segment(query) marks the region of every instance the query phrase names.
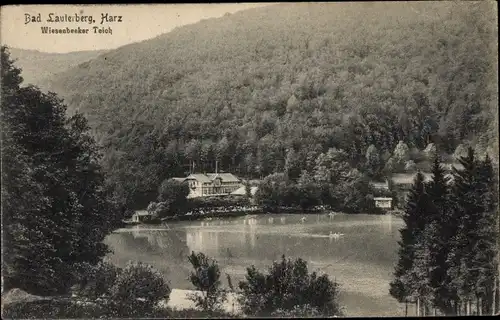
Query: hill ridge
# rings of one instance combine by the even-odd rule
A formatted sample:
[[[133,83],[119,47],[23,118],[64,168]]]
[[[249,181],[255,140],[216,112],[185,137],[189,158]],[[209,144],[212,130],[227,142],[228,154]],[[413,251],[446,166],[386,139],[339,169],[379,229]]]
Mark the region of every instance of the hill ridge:
[[[426,3],[404,4],[392,3],[306,4],[279,4],[262,8],[254,8],[184,26],[148,40],[111,50],[52,77],[47,86],[65,99],[71,112],[80,111],[86,115],[100,144],[104,147],[104,165],[113,178],[138,199],[153,193],[163,178],[182,174],[192,161],[209,170],[217,159],[221,168],[251,176],[260,176],[283,170],[293,164],[300,173],[317,154],[334,147],[345,150],[354,166],[362,169],[367,148],[373,143],[385,161],[401,139],[414,149],[421,150],[432,141],[443,151],[451,154],[460,143],[470,143],[486,150],[497,137],[495,129],[496,85],[491,82],[497,42],[496,26],[491,25],[491,5],[487,3]]]

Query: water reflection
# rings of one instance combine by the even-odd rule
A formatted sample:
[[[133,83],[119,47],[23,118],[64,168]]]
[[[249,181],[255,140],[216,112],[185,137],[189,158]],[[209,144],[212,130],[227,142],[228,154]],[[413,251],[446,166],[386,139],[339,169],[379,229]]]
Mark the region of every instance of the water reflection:
[[[374,310],[382,310],[381,315],[391,315],[399,307],[388,295],[388,285],[396,258],[397,243],[401,219],[388,216],[344,215],[324,215],[317,215],[295,215],[251,216],[221,220],[182,222],[172,223],[163,227],[144,227],[132,228],[112,234],[106,240],[114,252],[110,256],[111,260],[122,267],[130,260],[137,260],[151,264],[161,271],[171,282],[172,287],[182,289],[192,289],[187,278],[191,269],[186,258],[191,251],[202,252],[218,261],[223,273],[229,273],[235,282],[244,279],[245,268],[253,264],[258,268],[266,268],[283,254],[289,257],[300,257],[307,260],[311,270],[319,270],[337,278],[342,284],[345,303],[348,310],[359,310],[358,315],[373,315]],[[359,306],[367,302],[369,311]]]

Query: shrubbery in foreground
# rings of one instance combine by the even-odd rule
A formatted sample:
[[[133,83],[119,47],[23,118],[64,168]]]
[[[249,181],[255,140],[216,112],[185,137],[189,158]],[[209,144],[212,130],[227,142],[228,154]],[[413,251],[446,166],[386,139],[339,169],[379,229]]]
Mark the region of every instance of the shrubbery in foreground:
[[[197,307],[205,311],[209,311],[222,310],[223,303],[226,301],[226,293],[221,286],[220,277],[220,268],[215,260],[210,261],[210,259],[202,253],[195,254],[193,251],[188,258],[195,272],[191,272],[189,279],[199,293],[192,294],[189,299],[193,301]]]
[[[73,301],[59,300],[43,300],[41,301],[14,303],[3,307],[2,316],[5,319],[35,319],[80,318],[87,319],[92,318],[115,317],[121,317],[118,315],[112,315],[110,310],[101,305],[95,304],[79,304]],[[218,311],[207,312],[202,310],[190,309],[177,310],[169,308],[157,308],[147,313],[136,314],[136,318],[205,318],[209,319],[220,318],[235,318],[235,315],[230,314]],[[133,315],[128,315],[127,318]]]
[[[194,269],[189,278],[198,292],[190,298],[195,302],[196,309],[176,310],[158,305],[161,301],[167,303],[170,297],[171,289],[158,272],[150,266],[142,263],[130,263],[122,269],[105,262],[101,263],[94,267],[86,265],[81,271],[80,285],[73,288],[75,295],[70,297],[11,303],[3,307],[3,318],[91,318],[114,317],[169,318],[233,318],[238,316],[223,311],[223,305],[226,300],[228,290],[222,287],[220,279],[220,270],[217,262],[201,253],[192,253],[188,258]],[[327,275],[318,276],[315,272],[309,273],[306,262],[302,259],[288,260],[283,256],[281,260],[272,264],[267,273],[260,272],[253,266],[247,269],[246,280],[239,283],[239,291],[231,290],[236,293],[243,312],[246,316],[297,317],[321,317],[343,315],[338,304],[339,286],[336,282],[330,280]]]
[[[330,280],[327,275],[318,276],[315,272],[309,274],[306,262],[300,258],[293,261],[282,256],[282,261],[273,263],[266,274],[262,273],[253,266],[247,269],[246,281],[240,281],[241,294],[238,300],[245,314],[257,316],[269,316],[273,314],[302,316],[335,316],[341,315],[341,309],[338,303],[339,285],[335,282]]]

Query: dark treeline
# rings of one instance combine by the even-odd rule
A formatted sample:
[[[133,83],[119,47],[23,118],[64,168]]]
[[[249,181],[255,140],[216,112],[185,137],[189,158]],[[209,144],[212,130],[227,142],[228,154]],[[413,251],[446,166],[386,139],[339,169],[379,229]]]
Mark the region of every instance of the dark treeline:
[[[33,294],[50,295],[67,293],[78,277],[80,267],[84,264],[97,264],[108,252],[108,248],[102,242],[107,234],[117,227],[122,215],[112,199],[112,194],[105,186],[105,178],[99,163],[99,153],[98,146],[89,134],[89,129],[86,119],[80,114],[66,117],[66,107],[54,93],[45,94],[34,86],[22,87],[21,70],[15,67],[6,48],[1,48],[1,128],[2,182],[1,187],[2,211],[2,288],[6,291],[14,288],[21,289]]]
[[[194,167],[194,171],[213,171],[217,160],[220,169],[248,177],[258,178],[287,170],[297,179],[310,161],[331,148],[342,150],[347,154],[350,165],[362,171],[366,153],[371,145],[377,149],[384,166],[399,141],[405,142],[411,150],[422,150],[431,142],[444,152],[451,154],[459,144],[468,142],[484,152],[495,137],[496,86],[492,80],[495,72],[496,38],[492,4],[469,2],[412,3],[288,4],[250,10],[185,26],[151,40],[118,48],[55,77],[49,86],[64,97],[72,110],[79,110],[87,116],[99,143],[105,147],[103,165],[123,202],[143,209],[156,196],[157,188],[165,178],[184,174]]]
[[[391,295],[401,302],[415,302],[420,315],[430,315],[433,309],[447,315],[493,314],[498,310],[498,192],[497,174],[493,170],[491,159],[487,156],[483,159],[477,159],[471,147],[466,156],[460,158],[461,170],[453,169],[451,176],[447,175],[437,156],[432,169],[433,179],[426,183],[422,174],[418,172],[408,198],[405,212],[403,216],[405,226],[401,231],[399,256],[390,290]]]

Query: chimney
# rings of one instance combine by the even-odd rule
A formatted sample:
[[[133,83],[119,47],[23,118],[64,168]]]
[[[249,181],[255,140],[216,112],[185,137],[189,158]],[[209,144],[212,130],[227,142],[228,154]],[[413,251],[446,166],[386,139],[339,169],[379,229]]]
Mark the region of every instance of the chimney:
[[[218,162],[216,159],[215,168],[215,172],[217,175],[218,167]]]

